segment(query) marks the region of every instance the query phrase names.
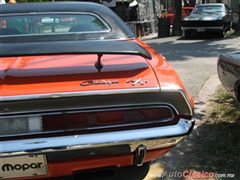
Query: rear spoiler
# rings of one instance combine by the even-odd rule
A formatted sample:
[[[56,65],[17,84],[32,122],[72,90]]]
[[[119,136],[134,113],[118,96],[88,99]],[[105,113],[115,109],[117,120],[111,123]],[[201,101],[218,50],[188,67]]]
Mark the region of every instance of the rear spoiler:
[[[85,40],[83,41],[59,41],[37,42],[32,42],[10,43],[1,43],[0,46],[1,46],[0,57],[10,57],[25,56],[48,55],[72,54],[96,54],[100,56],[106,54],[117,54],[138,55],[148,59],[152,59],[151,54],[141,46],[135,42],[123,40],[117,40],[119,41],[111,40]]]

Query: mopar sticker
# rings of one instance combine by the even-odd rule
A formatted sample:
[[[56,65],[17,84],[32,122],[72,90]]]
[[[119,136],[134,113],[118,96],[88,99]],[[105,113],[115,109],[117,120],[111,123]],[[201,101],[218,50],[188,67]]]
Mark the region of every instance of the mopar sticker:
[[[47,175],[47,164],[44,155],[33,155],[31,156],[24,156],[8,157],[0,158],[0,171],[0,179],[8,178],[27,177],[32,176],[36,176]]]

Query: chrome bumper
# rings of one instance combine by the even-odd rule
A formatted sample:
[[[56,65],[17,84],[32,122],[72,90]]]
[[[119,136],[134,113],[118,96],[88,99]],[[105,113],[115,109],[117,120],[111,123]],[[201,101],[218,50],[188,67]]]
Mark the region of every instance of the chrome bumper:
[[[39,154],[44,154],[52,152],[57,152],[75,150],[88,149],[102,147],[106,147],[118,145],[129,145],[131,152],[134,152],[139,145],[144,145],[148,150],[173,146],[175,145],[185,138],[188,133],[190,133],[194,125],[194,121],[180,119],[178,123],[174,125],[159,127],[141,129],[117,131],[111,132],[90,134],[69,136],[51,137],[46,138],[30,139],[9,141],[5,141],[1,142],[0,147],[0,157],[16,156],[20,155]]]
[[[209,30],[223,30],[224,28],[225,27],[183,27],[183,29],[182,27],[183,31],[188,30],[196,30],[196,31],[200,28],[200,29]]]

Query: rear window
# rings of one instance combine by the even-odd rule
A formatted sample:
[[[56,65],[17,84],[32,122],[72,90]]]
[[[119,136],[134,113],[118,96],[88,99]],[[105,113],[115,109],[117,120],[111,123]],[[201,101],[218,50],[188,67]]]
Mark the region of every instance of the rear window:
[[[56,34],[61,34],[84,33],[94,33],[107,32],[111,31],[109,26],[103,19],[98,16],[94,14],[89,13],[71,14],[65,14],[55,13],[51,14],[19,15],[13,15],[1,16],[0,19],[1,24],[0,25],[0,36],[9,36],[24,35],[22,36],[29,35],[42,35],[49,34],[47,35]]]

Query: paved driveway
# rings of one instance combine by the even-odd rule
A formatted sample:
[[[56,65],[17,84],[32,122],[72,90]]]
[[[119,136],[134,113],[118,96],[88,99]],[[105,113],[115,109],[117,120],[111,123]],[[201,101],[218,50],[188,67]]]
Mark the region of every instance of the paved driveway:
[[[196,39],[191,40],[179,39],[176,37],[172,37],[168,38],[163,38],[144,41],[152,47],[159,53],[165,56],[166,58],[172,65],[177,71],[179,75],[183,81],[187,89],[194,98],[196,99],[201,88],[205,81],[211,76],[217,73],[216,64],[217,66],[217,59],[220,54],[229,52],[240,51],[240,37],[231,37],[223,39],[210,39],[212,38],[204,39]]]

